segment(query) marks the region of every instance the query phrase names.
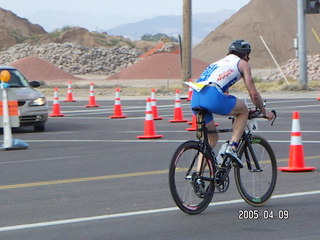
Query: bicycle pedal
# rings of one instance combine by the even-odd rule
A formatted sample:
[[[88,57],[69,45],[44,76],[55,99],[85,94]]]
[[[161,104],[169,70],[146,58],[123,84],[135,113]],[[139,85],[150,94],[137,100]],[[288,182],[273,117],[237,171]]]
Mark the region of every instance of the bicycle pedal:
[[[241,160],[239,159],[238,159],[231,154],[230,153],[226,153],[227,157],[231,159],[232,161],[232,165],[235,167],[243,168],[244,165],[243,164]]]
[[[233,160],[232,163],[233,167],[243,168],[243,164],[236,160]]]

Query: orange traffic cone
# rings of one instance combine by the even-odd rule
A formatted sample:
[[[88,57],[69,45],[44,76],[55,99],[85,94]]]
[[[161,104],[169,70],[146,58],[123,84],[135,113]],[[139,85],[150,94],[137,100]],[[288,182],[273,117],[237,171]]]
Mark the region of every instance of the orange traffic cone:
[[[190,86],[189,85],[188,92],[188,99],[187,97],[186,101],[191,101],[193,92],[193,88]],[[192,82],[192,79],[190,79],[189,82]]]
[[[64,115],[65,114],[61,114],[60,110],[60,106],[58,93],[58,89],[56,86],[54,89],[54,97],[53,101],[52,114],[49,114],[50,117],[63,117]]]
[[[70,81],[68,82],[68,86],[67,99],[63,102],[75,102],[74,98],[73,100],[72,86],[72,82]]]
[[[121,92],[120,88],[116,88],[115,100],[114,109],[114,115],[113,115],[108,118],[125,118],[128,117],[122,114],[122,109],[120,95],[120,90]]]
[[[156,90],[154,89],[152,89],[151,94],[151,104],[153,115],[153,119],[156,120],[162,120],[163,118],[158,116],[158,110],[155,96]]]
[[[94,89],[94,83],[90,83],[90,92],[89,101],[88,105],[85,105],[85,107],[98,107],[100,106],[96,104],[95,94]]]
[[[192,118],[191,126],[192,125],[191,127],[186,129],[188,131],[196,131],[197,129],[196,117],[193,113]],[[215,123],[215,126],[219,126],[220,124],[219,123]],[[189,122],[188,123],[189,125]]]
[[[304,163],[304,151],[302,143],[302,135],[300,129],[300,127],[299,112],[293,112],[292,119],[293,119],[292,124],[291,139],[289,157],[289,166],[287,167],[279,167],[278,169],[282,171],[296,172],[307,171],[311,171],[317,169],[314,167],[306,167]]]
[[[175,123],[180,122],[186,122],[189,120],[183,119],[183,111],[181,105],[180,94],[180,90],[178,89],[176,89],[176,96],[175,105],[174,114],[174,118],[173,120],[169,120],[169,122]]]
[[[193,113],[192,115],[192,126],[191,127],[186,129],[188,131],[196,131],[197,127],[196,121],[196,117]]]
[[[146,107],[146,111],[144,127],[144,135],[140,136],[137,136],[137,138],[141,139],[145,139],[160,138],[164,136],[162,135],[157,135],[155,130],[155,126],[153,116],[151,105],[151,98],[148,98],[147,101]]]

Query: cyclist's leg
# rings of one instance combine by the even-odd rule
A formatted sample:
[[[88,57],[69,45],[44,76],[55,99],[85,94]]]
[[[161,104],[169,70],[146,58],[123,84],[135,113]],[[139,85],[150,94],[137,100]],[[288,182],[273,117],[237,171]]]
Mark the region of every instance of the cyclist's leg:
[[[214,149],[219,139],[219,137],[218,133],[209,133],[208,136],[208,140],[210,145],[212,149]],[[207,125],[206,124],[208,130],[211,131],[216,131],[216,127],[214,121],[209,122]]]
[[[238,143],[245,129],[246,124],[248,117],[248,109],[245,103],[241,100],[237,98],[236,101],[236,103],[229,115],[236,116],[236,117],[233,124],[233,130],[231,140],[233,142]]]
[[[226,150],[226,155],[232,158],[235,162],[234,162],[239,168],[243,168],[243,164],[237,153],[238,143],[245,129],[246,124],[248,117],[248,109],[245,103],[237,98],[234,97],[235,102],[233,107],[229,114],[230,115],[232,115],[236,117],[234,120],[233,125],[233,130],[229,145]]]
[[[214,149],[218,141],[219,137],[220,136],[216,133],[208,133],[208,141],[211,148]],[[206,124],[207,129],[210,131],[214,131],[216,130],[216,126],[215,125],[214,120],[211,120],[210,122]],[[202,161],[203,157],[201,153],[199,153],[197,171],[199,172],[201,171]],[[212,114],[208,113],[207,113],[205,117],[205,119],[212,119]]]

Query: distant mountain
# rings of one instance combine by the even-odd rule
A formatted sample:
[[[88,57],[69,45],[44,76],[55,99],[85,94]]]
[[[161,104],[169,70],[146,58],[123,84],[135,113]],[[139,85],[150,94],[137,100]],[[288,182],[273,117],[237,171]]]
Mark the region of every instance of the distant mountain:
[[[264,39],[275,58],[280,65],[284,64],[290,59],[295,57],[295,51],[293,41],[297,34],[297,4],[292,0],[283,1],[275,0],[251,0],[248,4],[243,7],[236,13],[213,31],[196,46],[193,49],[193,56],[207,62],[213,62],[226,55],[230,42],[236,39],[244,39],[250,42],[253,49],[250,62],[252,67],[257,68],[272,68],[276,67],[269,53],[260,38],[260,35]],[[319,54],[319,43],[311,30],[312,28],[319,29],[320,18],[320,14],[306,14],[306,21],[307,25],[306,29],[307,49],[308,55],[312,55]]]
[[[164,33],[170,36],[176,37],[182,34],[182,16],[167,15],[169,16],[160,16],[135,22],[133,23],[123,24],[105,31],[111,35],[119,35],[130,38],[135,40],[139,40],[144,34],[151,34]],[[193,14],[192,19],[193,28],[192,26],[193,44],[198,43],[204,38],[212,31],[221,24],[233,14],[236,12],[232,10],[222,10],[217,12],[211,13],[201,13]]]
[[[70,26],[72,27],[76,26],[85,28],[91,31],[98,31],[101,29],[106,29],[110,28],[126,23],[141,20],[141,19],[126,17],[121,15],[115,14],[114,15],[106,14],[95,15],[79,12],[68,11],[56,10],[47,10],[43,11],[39,11],[26,17],[32,22],[37,23],[44,27],[46,31],[51,32],[57,29],[60,29],[66,26]]]

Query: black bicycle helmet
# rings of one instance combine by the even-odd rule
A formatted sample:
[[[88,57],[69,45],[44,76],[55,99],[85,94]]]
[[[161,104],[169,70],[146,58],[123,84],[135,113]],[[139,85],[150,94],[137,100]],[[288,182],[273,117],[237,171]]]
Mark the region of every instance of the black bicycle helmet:
[[[229,47],[229,53],[236,53],[234,54],[241,56],[239,57],[244,57],[245,55],[250,54],[251,50],[251,46],[250,45],[247,41],[243,40],[236,40],[232,42]]]

